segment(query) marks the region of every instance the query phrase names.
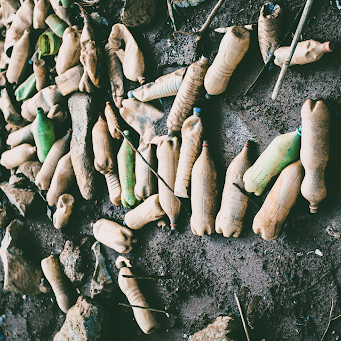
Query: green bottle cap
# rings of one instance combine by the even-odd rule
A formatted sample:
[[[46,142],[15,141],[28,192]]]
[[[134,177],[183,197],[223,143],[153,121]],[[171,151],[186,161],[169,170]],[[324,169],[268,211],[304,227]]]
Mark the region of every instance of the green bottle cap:
[[[125,130],[123,131],[124,135],[128,137],[130,133],[129,130]]]

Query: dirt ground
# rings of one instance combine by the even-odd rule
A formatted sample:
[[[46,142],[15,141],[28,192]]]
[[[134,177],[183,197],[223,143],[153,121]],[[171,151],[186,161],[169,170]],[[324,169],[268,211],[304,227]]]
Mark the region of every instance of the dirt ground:
[[[328,194],[317,214],[310,214],[307,201],[301,197],[286,222],[281,236],[276,241],[265,241],[253,233],[251,226],[257,210],[251,203],[247,213],[244,230],[240,238],[225,238],[221,235],[197,237],[192,234],[189,224],[190,215],[182,209],[178,231],[171,234],[168,219],[163,229],[153,222],[134,234],[139,241],[129,256],[137,274],[169,275],[170,279],[141,282],[141,288],[151,306],[157,309],[166,309],[171,317],[159,314],[161,329],[150,336],[144,335],[134,321],[131,309],[119,306],[119,302],[128,303],[116,284],[112,294],[105,293],[96,298],[106,309],[107,327],[103,340],[152,341],[186,340],[189,335],[201,329],[218,316],[238,312],[233,294],[237,292],[245,313],[250,304],[253,308],[252,340],[320,340],[328,324],[332,300],[334,305],[332,318],[341,314],[339,294],[341,287],[341,240],[327,233],[326,228],[330,227],[341,233],[341,200],[340,153],[341,101],[340,97],[341,75],[341,13],[334,0],[316,0],[301,40],[314,39],[321,42],[332,40],[336,46],[335,51],[324,56],[320,61],[307,65],[290,67],[277,101],[271,101],[271,94],[280,70],[276,65],[265,72],[247,96],[243,96],[244,91],[263,66],[258,44],[256,32],[251,33],[250,48],[234,73],[226,91],[222,94],[202,103],[205,138],[209,140],[211,153],[218,172],[219,199],[223,188],[226,169],[248,138],[257,143],[259,154],[277,135],[292,131],[300,124],[300,110],[305,100],[321,98],[326,101],[331,113],[331,147],[326,176]],[[80,293],[88,296],[95,260],[90,248],[94,240],[90,223],[104,217],[122,223],[127,209],[111,206],[103,177],[94,201],[86,202],[76,193],[76,204],[69,226],[61,231],[56,230],[47,216],[43,205],[25,220],[37,253],[41,258],[61,252],[67,239],[71,240],[82,249],[86,263],[84,283],[78,287]],[[27,297],[0,290],[0,315],[6,314],[1,333],[8,341],[51,341],[66,317],[58,307],[53,293]],[[187,66],[200,57],[195,51],[195,37],[190,35],[173,35],[165,0],[159,4],[155,22],[149,26],[131,30],[145,56],[147,81],[152,81],[159,76],[180,67]],[[217,52],[222,34],[214,32],[214,28],[256,23],[263,0],[227,0],[212,23],[205,41],[205,52],[212,62]],[[217,0],[207,0],[195,8],[176,8],[175,19],[179,30],[190,32],[200,28]],[[111,2],[103,1],[106,11],[100,5],[97,10],[108,17],[111,24],[117,23],[124,2],[115,0]],[[288,26],[304,2],[303,0],[278,1],[286,11]],[[118,271],[114,264],[118,254],[113,250],[102,246],[112,278],[117,282]],[[162,99],[165,115],[156,128],[158,134],[167,134],[166,119],[174,98]],[[341,318],[333,321],[324,340],[338,340],[341,336]],[[255,200],[260,205],[266,197],[266,193]],[[133,89],[137,85],[127,82],[126,90]],[[0,264],[0,283],[3,283],[3,268]],[[323,255],[315,254],[317,248]]]

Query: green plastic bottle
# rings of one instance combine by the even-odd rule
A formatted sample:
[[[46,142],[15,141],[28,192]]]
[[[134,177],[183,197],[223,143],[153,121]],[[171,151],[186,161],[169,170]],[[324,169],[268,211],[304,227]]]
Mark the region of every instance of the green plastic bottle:
[[[39,161],[43,163],[55,140],[54,124],[53,124],[52,120],[47,117],[44,113],[43,108],[37,108],[37,115],[32,125],[32,130],[35,142],[37,149],[37,153]]]
[[[121,201],[124,207],[129,207],[135,205],[136,199],[134,192],[134,188],[136,181],[135,174],[134,170],[135,170],[134,162],[135,158],[135,154],[134,152],[125,138],[123,141],[121,146],[117,155],[118,165],[119,178],[121,185],[122,192],[121,195]],[[129,139],[129,131],[125,129],[124,133]]]
[[[46,31],[39,36],[38,43],[39,48],[41,52],[42,56],[53,55],[57,54],[59,50],[61,43],[61,38],[52,32]]]
[[[18,102],[27,100],[28,99],[34,95],[37,91],[36,90],[36,78],[34,73],[28,77],[25,82],[24,82],[16,89],[15,94],[16,99]]]
[[[285,167],[299,159],[299,155],[301,138],[301,126],[293,132],[277,136],[263,152],[258,158],[252,167],[247,170],[243,176],[243,180],[245,184],[245,190],[258,196],[261,195],[271,178],[279,174]]]

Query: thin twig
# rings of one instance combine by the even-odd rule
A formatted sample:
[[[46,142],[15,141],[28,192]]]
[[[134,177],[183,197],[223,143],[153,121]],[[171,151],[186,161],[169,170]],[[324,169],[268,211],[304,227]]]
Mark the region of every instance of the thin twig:
[[[331,319],[332,321],[336,320],[341,317],[341,315],[339,315]]]
[[[321,339],[321,341],[323,341],[324,338],[329,329],[331,322],[331,318],[333,310],[334,304],[334,302],[332,298],[330,313],[329,315],[329,319],[327,327]]]
[[[129,275],[121,275],[126,278],[143,279],[151,280],[166,279],[171,279],[170,276],[145,276]]]
[[[234,293],[235,299],[237,303],[238,308],[241,316],[243,327],[248,341],[250,341],[250,339],[247,328],[246,323],[244,319],[244,318],[241,307],[238,297],[236,293]]]
[[[176,31],[176,27],[173,13],[171,2],[171,0],[167,0],[168,13],[170,18],[172,22],[174,31]]]
[[[250,194],[248,193],[237,184],[235,183],[232,184],[242,192],[240,193],[242,193],[249,198],[250,201],[259,209],[260,207],[252,198]]]
[[[152,308],[146,307],[135,305],[126,304],[122,303],[118,303],[118,305],[128,307],[134,308],[138,308],[152,311],[156,312],[163,313],[168,317],[170,316],[169,313],[163,310],[154,309]]]

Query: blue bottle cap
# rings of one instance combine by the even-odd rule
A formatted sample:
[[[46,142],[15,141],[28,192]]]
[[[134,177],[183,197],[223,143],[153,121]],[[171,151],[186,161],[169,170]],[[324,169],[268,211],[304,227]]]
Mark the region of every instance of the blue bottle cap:
[[[194,108],[193,109],[193,113],[199,115],[201,112],[201,108],[196,107]]]
[[[134,98],[133,92],[130,90],[127,94],[128,98]]]

